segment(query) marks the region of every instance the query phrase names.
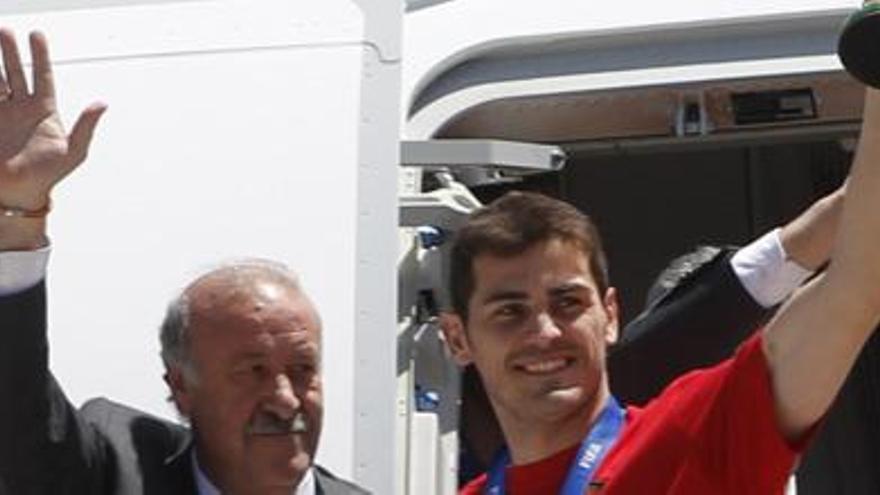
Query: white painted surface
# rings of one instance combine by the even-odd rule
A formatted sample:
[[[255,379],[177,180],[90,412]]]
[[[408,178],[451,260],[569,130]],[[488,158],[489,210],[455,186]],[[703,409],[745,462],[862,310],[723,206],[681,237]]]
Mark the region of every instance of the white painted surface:
[[[455,62],[456,56],[475,47],[497,43],[502,44],[514,38],[551,35],[568,35],[580,33],[605,32],[682,23],[710,23],[724,20],[762,16],[783,16],[838,9],[854,9],[862,3],[857,0],[742,0],[734,2],[723,0],[676,0],[661,2],[642,0],[623,2],[589,2],[581,0],[510,1],[500,0],[455,0],[406,13],[404,25],[404,40],[405,54],[403,78],[403,108],[407,108],[413,96],[423,84]],[[420,136],[407,135],[413,139]]]
[[[51,38],[64,121],[70,125],[79,109],[98,97],[110,104],[86,165],[59,188],[50,225],[55,249],[50,270],[51,365],[74,404],[100,394],[171,418],[158,355],[157,328],[169,297],[199,269],[229,257],[260,256],[282,260],[297,268],[324,318],[326,419],[318,460],[346,478],[354,472],[355,281],[357,277],[359,154],[364,131],[361,121],[363,62],[373,49],[365,40],[363,10],[347,0],[313,2],[217,0],[58,11],[1,18],[0,22],[22,33],[37,26]],[[360,308],[393,318],[393,286],[382,290],[388,308]],[[396,130],[392,127],[383,139],[396,140]],[[394,217],[385,217],[393,234]],[[392,250],[397,238],[389,236]]]
[[[0,6],[0,14],[17,14],[37,12],[46,12],[62,10],[92,9],[101,7],[114,6],[132,6],[138,4],[142,4],[146,5],[164,3],[180,3],[186,1],[204,2],[213,0],[5,0]]]
[[[366,38],[371,49],[364,52],[361,85],[361,108],[359,122],[357,225],[357,277],[355,291],[355,325],[354,402],[355,406],[354,447],[354,479],[377,494],[393,494],[397,451],[394,443],[396,403],[396,276],[398,237],[397,174],[399,162],[401,53],[402,5],[393,1],[357,0],[367,18]]]

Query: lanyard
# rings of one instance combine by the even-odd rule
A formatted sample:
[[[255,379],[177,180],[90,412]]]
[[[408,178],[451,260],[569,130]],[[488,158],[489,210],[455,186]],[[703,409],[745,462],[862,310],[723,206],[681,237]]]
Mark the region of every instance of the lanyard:
[[[614,398],[610,396],[598,420],[582,443],[569,471],[561,491],[561,495],[582,495],[592,479],[595,471],[604,457],[616,441],[624,423],[625,412]],[[505,495],[505,487],[506,469],[510,461],[510,455],[507,448],[503,448],[496,457],[489,471],[485,493],[487,495]]]

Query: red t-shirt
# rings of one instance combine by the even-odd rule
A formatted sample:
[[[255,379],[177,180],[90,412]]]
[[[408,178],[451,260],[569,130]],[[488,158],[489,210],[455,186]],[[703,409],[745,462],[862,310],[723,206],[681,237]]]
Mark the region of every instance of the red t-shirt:
[[[741,345],[734,357],[714,367],[689,373],[677,380],[643,408],[627,407],[626,423],[619,439],[597,470],[588,493],[611,495],[673,494],[678,495],[780,495],[783,491],[796,459],[806,441],[790,446],[777,429],[768,369],[759,333]],[[559,492],[580,445],[576,445],[538,462],[508,468],[506,486],[509,495],[553,495]],[[485,473],[465,486],[460,493],[464,495],[482,495],[486,481]]]

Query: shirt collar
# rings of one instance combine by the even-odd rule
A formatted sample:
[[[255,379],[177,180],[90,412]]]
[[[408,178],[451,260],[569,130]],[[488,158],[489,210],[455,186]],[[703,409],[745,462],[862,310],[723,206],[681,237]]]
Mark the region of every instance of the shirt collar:
[[[193,469],[196,483],[197,495],[221,495],[221,493],[211,481],[207,477],[201,468],[194,448],[192,452]],[[297,487],[291,495],[316,495],[316,487],[313,469],[309,468],[304,475]]]

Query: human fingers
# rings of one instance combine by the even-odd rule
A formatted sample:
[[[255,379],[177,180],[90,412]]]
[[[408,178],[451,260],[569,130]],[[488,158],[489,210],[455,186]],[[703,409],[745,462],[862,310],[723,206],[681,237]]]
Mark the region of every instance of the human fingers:
[[[12,98],[24,98],[28,96],[27,83],[25,77],[17,44],[13,32],[6,28],[0,28],[0,48],[2,48],[2,52],[6,76],[6,81]]]
[[[44,34],[38,31],[35,31],[30,34],[29,39],[31,50],[33,66],[34,93],[37,97],[50,98],[54,98],[55,93],[53,73],[48,50],[48,43]]]
[[[68,168],[67,172],[71,171],[85,159],[96,128],[100,119],[107,107],[104,103],[97,102],[90,105],[80,114],[72,129],[68,139]]]

